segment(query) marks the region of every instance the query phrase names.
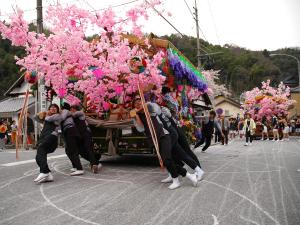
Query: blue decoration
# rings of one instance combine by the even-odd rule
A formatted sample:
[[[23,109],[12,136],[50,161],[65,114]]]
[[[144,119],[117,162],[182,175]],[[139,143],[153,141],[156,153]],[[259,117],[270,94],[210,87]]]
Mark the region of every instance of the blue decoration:
[[[168,61],[171,69],[172,69],[175,76],[179,81],[186,79],[191,86],[197,88],[198,90],[203,92],[207,90],[208,86],[205,80],[199,72],[200,71],[195,71],[195,69],[191,68],[191,64],[190,66],[186,61],[187,60],[182,60],[178,54],[174,51],[172,49],[168,49]]]

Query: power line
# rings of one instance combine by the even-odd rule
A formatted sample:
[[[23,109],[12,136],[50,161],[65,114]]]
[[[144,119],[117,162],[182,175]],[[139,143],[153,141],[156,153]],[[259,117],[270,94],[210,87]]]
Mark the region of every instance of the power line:
[[[184,2],[193,19],[196,20],[195,16],[194,15],[194,14],[186,1],[187,0],[184,0]],[[200,27],[201,26],[197,26],[199,27],[199,31],[200,31],[205,41],[206,40],[208,42],[204,34],[204,33]]]
[[[214,17],[214,16],[211,5],[209,0],[207,0],[209,8],[210,14],[212,18],[213,23],[215,32],[217,39],[217,40],[220,46],[220,40],[219,35],[217,29],[216,23]]]
[[[208,41],[205,35],[204,34],[204,33],[200,26],[198,26],[198,28],[202,35],[204,40],[207,42],[208,42]]]
[[[92,13],[93,12],[104,10],[111,8],[115,8],[123,6],[134,3],[139,1],[141,0],[134,0],[123,3],[110,6],[104,8],[96,9],[90,4],[89,4],[87,0],[81,0],[92,9]]]
[[[211,50],[210,48],[205,46],[206,45],[202,45],[202,47],[208,51],[212,51]]]
[[[130,4],[136,2],[140,1],[138,0],[134,0],[120,4],[111,6],[111,8],[121,7],[122,6]],[[104,10],[103,8],[102,10]],[[101,10],[101,9],[100,8],[100,10]]]
[[[193,12],[192,11],[188,4],[186,0],[184,0],[184,2],[193,19],[196,20],[196,19]],[[203,31],[199,25],[198,28],[202,35],[204,40],[207,42],[209,41],[205,38],[207,37],[205,36]],[[204,46],[202,46],[206,49],[204,49],[201,47],[200,49],[206,53],[209,53],[205,51],[211,51],[210,49]]]
[[[185,4],[187,7],[190,13],[194,20],[195,20],[195,19],[194,15],[191,9],[186,1],[187,0],[184,0]]]
[[[84,0],[82,0],[84,3],[94,11],[95,11],[95,9],[91,4],[90,5],[88,1]]]
[[[182,36],[184,35],[168,20],[156,9],[154,8],[156,7],[152,6],[150,7],[162,18],[175,30]],[[145,1],[146,3],[150,5],[148,1],[146,0]]]
[[[16,13],[14,12],[10,12],[12,13],[1,14],[0,17],[9,16],[13,15],[14,14]],[[28,12],[36,10],[37,9],[26,9],[28,10],[23,10],[23,12]]]

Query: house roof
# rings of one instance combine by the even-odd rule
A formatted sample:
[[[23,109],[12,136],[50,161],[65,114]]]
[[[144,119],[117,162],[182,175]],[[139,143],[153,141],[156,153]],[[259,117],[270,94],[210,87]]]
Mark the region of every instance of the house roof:
[[[212,105],[212,102],[208,94],[206,93],[205,92],[202,96],[207,106],[208,105]]]
[[[24,97],[15,97],[13,98],[8,98],[0,102],[0,113],[11,113],[20,111],[22,109],[24,102]],[[32,96],[30,96],[28,100],[28,106],[34,104],[35,100],[36,99]]]
[[[192,104],[195,108],[196,107],[202,108],[208,110],[212,108],[212,104],[210,99],[207,93],[205,93],[198,99],[193,101]]]
[[[291,88],[291,93],[300,93],[300,86],[298,86],[294,88]]]
[[[4,94],[4,96],[10,96],[11,94],[15,94],[17,93],[12,93],[14,90],[15,89],[21,86],[21,85],[24,81],[24,75],[20,76],[14,83],[14,84],[10,87],[9,88]]]
[[[216,106],[224,102],[227,102],[239,108],[241,107],[241,104],[235,100],[231,98],[223,96],[224,95],[218,95],[220,96],[216,96],[216,98],[221,97],[223,97],[223,100],[219,101],[221,102],[216,103]]]

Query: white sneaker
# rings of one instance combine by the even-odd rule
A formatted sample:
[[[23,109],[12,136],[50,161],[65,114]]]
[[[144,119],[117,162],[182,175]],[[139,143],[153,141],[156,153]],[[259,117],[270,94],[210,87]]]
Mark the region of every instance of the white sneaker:
[[[203,179],[203,176],[205,172],[201,169],[200,171],[196,171],[197,180],[200,181]]]
[[[172,181],[172,177],[169,175],[168,177],[162,180],[161,179],[161,183],[171,183]]]
[[[83,175],[84,173],[84,171],[82,170],[77,170],[73,172],[69,175],[74,176]]]
[[[72,172],[74,172],[78,169],[75,168],[71,168],[70,171]]]
[[[180,187],[180,183],[178,177],[177,178],[173,178],[172,181],[173,181],[172,184],[168,187],[171,191],[172,190],[176,189]]]
[[[198,180],[196,174],[191,174],[187,172],[186,177],[192,182],[193,186],[195,186],[196,187],[198,183]]]
[[[247,143],[243,146],[248,146],[248,143]]]
[[[46,179],[49,175],[49,173],[40,173],[36,179],[35,178],[34,182],[38,182],[39,183],[45,181]]]
[[[45,182],[53,182],[54,180],[53,176],[50,172],[47,178],[46,176]]]

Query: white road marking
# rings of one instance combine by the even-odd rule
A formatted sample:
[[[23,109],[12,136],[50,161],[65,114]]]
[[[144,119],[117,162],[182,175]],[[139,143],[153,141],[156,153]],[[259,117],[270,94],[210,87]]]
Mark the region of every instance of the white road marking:
[[[213,225],[220,225],[217,217],[213,214],[212,215],[214,221]]]
[[[25,172],[23,176],[7,181],[4,185],[0,186],[0,189],[10,186],[11,184],[23,179],[29,176],[31,176],[31,173],[37,169],[33,169],[35,170],[30,170]]]
[[[257,223],[257,222],[250,219],[248,219],[242,216],[240,216],[241,219],[249,223],[256,225],[261,225]]]
[[[16,151],[14,150],[4,150],[2,153],[16,154]],[[35,150],[20,150],[19,153],[21,152],[22,153],[32,153],[37,151]]]
[[[30,159],[32,160],[27,160],[14,162],[10,163],[2,164],[0,165],[3,166],[7,167],[20,165],[32,163],[37,161],[34,159]],[[47,158],[48,160],[53,159],[62,158],[67,156],[64,154],[61,155],[51,156]]]
[[[57,206],[44,194],[43,185],[43,183],[40,187],[40,191],[43,197],[49,205],[50,205],[59,211],[73,218],[88,224],[99,225],[101,224],[97,223],[81,218],[70,213],[62,209]]]
[[[280,225],[280,223],[271,215],[261,207],[255,202],[250,199],[246,196],[232,189],[227,187],[211,181],[204,180],[201,182],[204,182],[215,185],[219,187],[227,190],[240,197],[244,199],[250,203],[255,207],[261,211],[263,213],[277,225]]]
[[[107,181],[112,182],[127,183],[131,185],[131,184],[135,184],[133,182],[129,181],[115,179],[111,179],[95,178],[91,177],[79,176],[72,176],[72,178],[82,179],[91,180],[96,180]],[[54,162],[52,165],[54,170],[58,173],[59,173],[66,176],[70,176],[70,175],[61,171],[56,167],[58,167],[56,163]]]

